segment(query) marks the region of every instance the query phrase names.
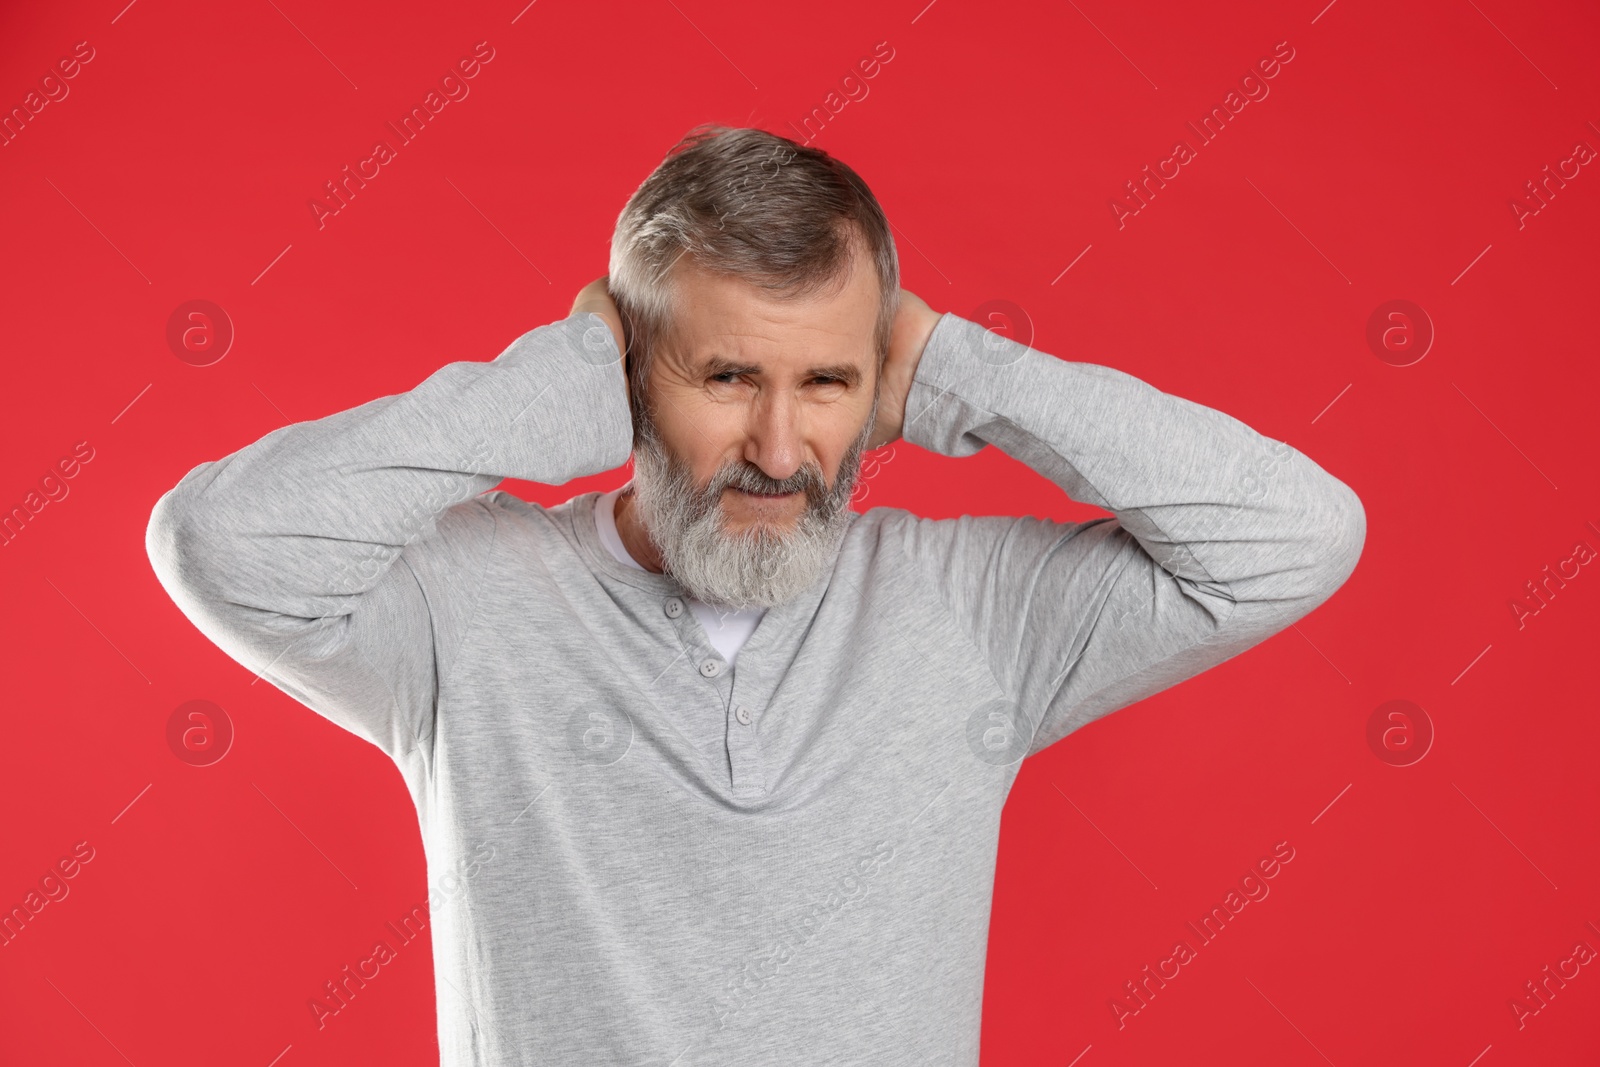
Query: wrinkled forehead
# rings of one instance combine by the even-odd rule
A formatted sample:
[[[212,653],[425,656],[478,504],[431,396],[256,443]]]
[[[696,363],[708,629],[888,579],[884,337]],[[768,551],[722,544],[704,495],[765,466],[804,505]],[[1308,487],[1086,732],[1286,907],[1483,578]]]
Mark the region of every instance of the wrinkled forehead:
[[[854,363],[864,371],[876,362],[875,334],[880,308],[880,289],[874,272],[857,270],[803,295],[783,295],[741,278],[690,268],[675,276],[674,310],[663,340],[663,352],[681,364],[698,365],[712,359],[734,360],[773,366]]]

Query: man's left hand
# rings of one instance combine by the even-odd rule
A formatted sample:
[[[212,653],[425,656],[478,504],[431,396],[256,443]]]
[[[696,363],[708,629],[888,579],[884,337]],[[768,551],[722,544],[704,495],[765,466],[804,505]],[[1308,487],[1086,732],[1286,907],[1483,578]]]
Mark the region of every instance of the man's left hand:
[[[889,350],[884,363],[876,424],[867,446],[868,450],[879,448],[900,438],[903,430],[906,400],[925,345],[942,314],[931,309],[928,304],[911,292],[901,288],[898,312],[893,324]]]

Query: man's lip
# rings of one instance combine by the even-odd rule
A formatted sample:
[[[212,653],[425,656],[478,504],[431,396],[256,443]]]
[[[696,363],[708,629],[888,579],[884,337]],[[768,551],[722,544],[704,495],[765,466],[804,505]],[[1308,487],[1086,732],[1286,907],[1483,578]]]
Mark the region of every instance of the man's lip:
[[[765,500],[779,500],[798,495],[800,491],[798,490],[787,493],[771,494],[753,492],[736,487],[732,487],[737,491],[745,495]]]

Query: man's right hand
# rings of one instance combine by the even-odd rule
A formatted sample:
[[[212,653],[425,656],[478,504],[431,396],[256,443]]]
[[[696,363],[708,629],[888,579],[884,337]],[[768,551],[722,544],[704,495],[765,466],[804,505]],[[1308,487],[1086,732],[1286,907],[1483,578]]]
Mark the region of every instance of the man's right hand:
[[[618,352],[623,354],[622,367],[626,371],[626,346],[621,316],[608,290],[608,276],[603,276],[583,287],[578,293],[569,314],[576,314],[580,312],[593,312],[599,314],[611,328]]]
[[[623,392],[629,399],[630,413],[632,409],[631,391],[627,381],[627,349],[624,330],[620,313],[609,293],[608,274],[588,284],[578,292],[569,315],[584,312],[598,313],[610,328],[618,351],[623,356],[618,361],[623,377]]]

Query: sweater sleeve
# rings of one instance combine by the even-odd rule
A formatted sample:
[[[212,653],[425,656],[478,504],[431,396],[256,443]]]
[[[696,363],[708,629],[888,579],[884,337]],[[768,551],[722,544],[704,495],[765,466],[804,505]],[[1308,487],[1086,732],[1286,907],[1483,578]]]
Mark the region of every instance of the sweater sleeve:
[[[193,468],[156,502],[146,532],[146,550],[158,579],[183,613],[229,656],[319,713],[396,758],[431,741],[438,688],[469,621],[495,538],[495,512],[475,497],[508,477],[553,484],[611,469],[628,459],[632,434],[624,377],[613,334],[597,314],[579,313],[520,336],[493,360],[447,363],[414,388],[319,419],[285,426],[229,455]]]
[[[1054,482],[1073,499],[1103,508],[1115,517],[1066,524],[1030,517],[913,518],[905,523],[905,546],[988,661],[1009,708],[986,710],[991,728],[976,731],[1002,763],[1032,755],[1091,721],[1205,671],[1289,626],[1331,596],[1354,570],[1365,540],[1365,512],[1354,491],[1292,447],[1265,437],[1230,415],[1172,395],[1111,367],[1058,359],[951,314],[944,314],[926,344],[907,399],[904,439],[938,454],[964,458],[991,444]]]

